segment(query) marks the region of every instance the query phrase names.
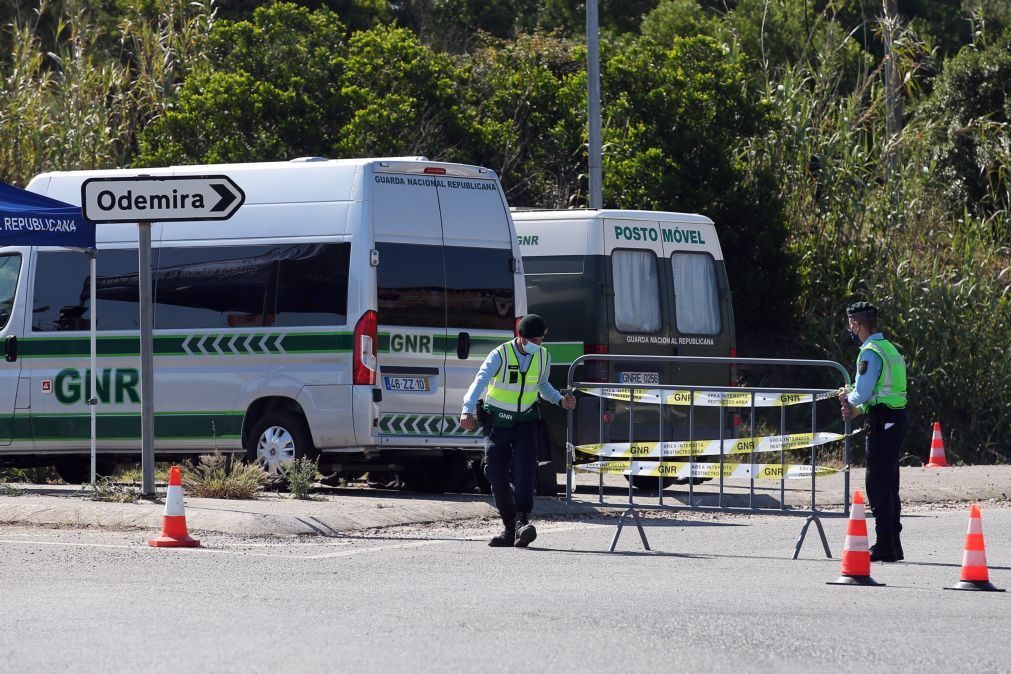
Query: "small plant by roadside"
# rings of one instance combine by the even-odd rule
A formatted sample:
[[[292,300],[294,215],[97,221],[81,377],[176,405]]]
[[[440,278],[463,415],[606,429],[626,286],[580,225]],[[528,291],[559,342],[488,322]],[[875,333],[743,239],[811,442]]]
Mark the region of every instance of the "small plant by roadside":
[[[91,500],[106,502],[129,503],[133,503],[137,501],[140,495],[139,490],[117,484],[108,477],[101,477],[96,480],[93,492],[85,496]],[[88,490],[87,485],[83,489]]]
[[[238,461],[229,461],[218,450],[212,454],[201,455],[196,466],[188,461],[183,464],[183,485],[186,496],[226,499],[256,499],[268,481],[268,475],[256,464],[247,465]]]
[[[140,463],[121,465],[117,467],[112,477],[115,482],[123,482],[138,483],[142,482],[142,467]],[[154,478],[156,482],[167,482],[171,463],[157,462],[155,466]]]
[[[24,492],[20,489],[10,484],[5,481],[0,481],[0,496],[18,496],[23,495]]]
[[[287,467],[286,476],[289,492],[293,498],[307,500],[311,499],[312,485],[316,482],[318,473],[318,459],[310,459],[306,457],[301,457],[292,461]]]
[[[25,483],[34,484],[47,484],[58,482],[59,478],[52,466],[21,467],[7,467],[0,470],[0,481],[7,482]]]

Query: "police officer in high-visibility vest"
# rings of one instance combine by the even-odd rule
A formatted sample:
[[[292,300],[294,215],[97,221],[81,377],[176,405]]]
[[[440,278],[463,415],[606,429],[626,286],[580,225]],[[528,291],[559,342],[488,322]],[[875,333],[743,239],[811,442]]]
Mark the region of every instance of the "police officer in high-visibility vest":
[[[485,436],[485,473],[490,483],[495,503],[504,524],[504,531],[490,540],[489,546],[497,547],[527,547],[536,537],[536,529],[528,520],[533,507],[534,486],[537,467],[537,404],[539,396],[568,410],[575,408],[576,400],[571,394],[564,396],[549,383],[550,359],[547,351],[541,344],[547,330],[544,320],[536,314],[528,314],[518,322],[516,338],[499,346],[488,355],[464,398],[460,425],[467,430],[476,430],[478,422],[476,414],[479,397],[487,389],[482,417]]]
[[[847,307],[848,327],[852,339],[861,344],[857,362],[857,372],[852,390],[841,389],[839,395],[844,420],[864,414],[863,430],[866,435],[866,490],[875,521],[876,543],[870,549],[872,561],[893,562],[904,559],[900,538],[902,527],[900,520],[899,473],[900,450],[907,428],[907,382],[905,361],[894,346],[884,338],[878,328],[876,307],[867,302],[858,302]]]

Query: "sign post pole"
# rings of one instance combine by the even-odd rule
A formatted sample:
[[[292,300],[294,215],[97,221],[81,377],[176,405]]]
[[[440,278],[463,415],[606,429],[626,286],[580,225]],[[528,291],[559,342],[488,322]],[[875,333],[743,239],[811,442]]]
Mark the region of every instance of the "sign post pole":
[[[153,402],[154,388],[152,280],[151,267],[151,221],[138,222],[138,254],[139,286],[141,381],[141,414],[142,496],[151,497],[155,496],[154,475],[154,406]]]
[[[81,188],[83,217],[94,223],[123,223],[136,222],[138,226],[138,276],[140,341],[142,496],[155,497],[154,475],[155,463],[153,323],[152,267],[151,260],[151,222],[172,222],[228,219],[245,202],[245,193],[226,175],[162,176],[138,175],[129,177],[90,178],[84,181]],[[92,300],[97,308],[97,297],[93,289]],[[92,376],[94,382],[95,369],[93,365]]]

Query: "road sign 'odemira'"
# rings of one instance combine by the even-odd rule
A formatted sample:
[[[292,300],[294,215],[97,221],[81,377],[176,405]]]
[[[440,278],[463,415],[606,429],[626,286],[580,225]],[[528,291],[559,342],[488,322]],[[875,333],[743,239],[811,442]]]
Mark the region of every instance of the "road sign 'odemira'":
[[[82,183],[82,206],[84,217],[91,222],[99,223],[184,221],[229,219],[244,202],[245,196],[241,188],[226,175],[202,176],[141,176],[125,178],[91,178]]]

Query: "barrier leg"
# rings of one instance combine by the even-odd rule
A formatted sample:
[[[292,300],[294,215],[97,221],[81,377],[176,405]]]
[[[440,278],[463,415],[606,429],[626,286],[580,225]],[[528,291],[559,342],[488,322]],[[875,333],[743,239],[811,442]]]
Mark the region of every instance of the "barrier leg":
[[[631,513],[638,529],[639,534],[645,550],[650,551],[651,549],[649,545],[637,511],[633,508],[628,508],[619,519],[613,539],[608,552],[613,552],[621,533],[625,518]]]
[[[815,515],[810,515],[803,526],[796,544],[795,550],[792,558],[797,559],[807,533],[807,531],[812,521],[816,524],[827,559],[832,557],[823,526],[819,518]]]

